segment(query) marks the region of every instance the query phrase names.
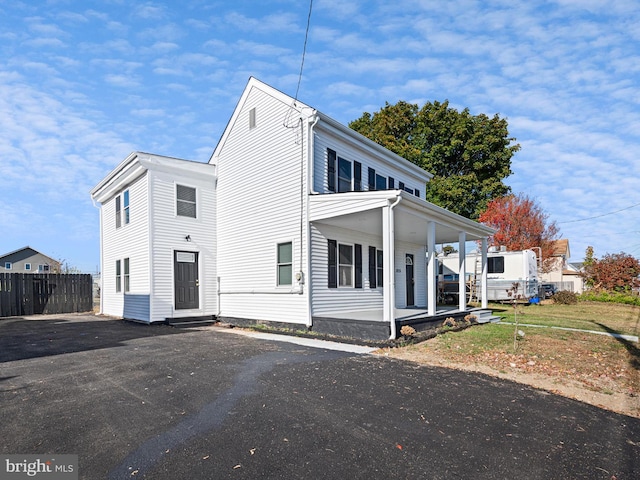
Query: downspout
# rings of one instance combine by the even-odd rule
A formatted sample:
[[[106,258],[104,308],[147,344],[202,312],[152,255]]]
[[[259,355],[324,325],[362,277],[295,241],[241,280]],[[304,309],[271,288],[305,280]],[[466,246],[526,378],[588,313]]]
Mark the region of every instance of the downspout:
[[[313,162],[314,154],[314,142],[313,129],[319,120],[319,116],[314,110],[311,116],[307,120],[307,178],[306,182],[307,188],[307,194],[304,199],[306,203],[306,233],[307,241],[306,245],[307,263],[307,281],[309,282],[307,286],[307,319],[306,324],[307,328],[311,329],[313,325],[312,314],[312,295],[311,272],[311,225],[309,220],[310,214],[309,197],[319,193],[314,190]]]
[[[99,313],[103,315],[103,300],[104,290],[103,286],[104,280],[103,272],[104,268],[103,259],[104,252],[103,243],[103,213],[102,204],[98,205],[95,199],[92,196],[92,202],[93,206],[99,210],[100,236],[100,308]]]
[[[395,223],[393,209],[399,204],[402,199],[401,193],[398,196],[394,203],[389,205],[389,233],[388,231],[390,245],[393,242],[393,249],[389,252],[390,258],[390,275],[389,277],[392,281],[390,287],[389,310],[388,312],[390,320],[390,335],[389,339],[392,340],[396,339],[396,333],[395,308],[395,291],[396,287],[395,280],[395,267],[394,263],[395,253]]]

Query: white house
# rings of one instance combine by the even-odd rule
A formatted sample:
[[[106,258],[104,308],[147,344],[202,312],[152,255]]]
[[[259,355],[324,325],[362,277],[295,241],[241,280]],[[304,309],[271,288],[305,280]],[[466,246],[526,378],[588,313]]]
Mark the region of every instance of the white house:
[[[365,338],[397,338],[400,324],[439,316],[436,303],[436,244],[457,242],[464,273],[465,241],[479,241],[482,248],[483,281],[486,288],[487,240],[493,230],[425,201],[425,185],[432,175],[316,110],[251,77],[207,165],[134,152],[91,191],[93,199],[101,205],[102,313],[151,322],[174,318],[211,316],[238,324],[265,322]],[[193,201],[196,216],[184,215],[181,205]],[[465,294],[460,296],[457,314],[468,312]],[[459,291],[466,291],[462,274]],[[183,291],[191,292],[186,301],[181,296]]]

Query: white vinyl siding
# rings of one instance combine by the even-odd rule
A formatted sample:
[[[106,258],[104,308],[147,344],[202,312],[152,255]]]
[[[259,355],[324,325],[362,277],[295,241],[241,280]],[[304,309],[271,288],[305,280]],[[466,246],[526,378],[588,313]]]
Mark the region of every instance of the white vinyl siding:
[[[216,155],[212,160],[218,167],[217,195],[218,243],[218,275],[220,279],[220,316],[294,323],[306,323],[308,316],[306,293],[300,295],[295,278],[290,289],[278,287],[274,279],[274,266],[277,262],[275,243],[292,241],[292,272],[306,271],[305,211],[302,207],[306,159],[302,157],[301,141],[306,145],[307,139],[299,137],[299,124],[290,110],[291,106],[256,88],[252,88],[245,100],[240,102],[241,109],[235,122],[241,128],[232,128],[228,135],[218,147]],[[250,112],[254,108],[260,112],[260,128],[247,130]],[[290,119],[292,129],[283,126],[283,119]]]
[[[195,315],[215,315],[217,310],[216,229],[216,197],[213,177],[204,176],[200,178],[195,174],[184,175],[152,171],[150,182],[152,221],[150,228],[153,240],[149,254],[151,258],[153,275],[151,279],[152,309],[151,315],[152,321],[159,321],[176,316]],[[198,253],[200,309],[179,310],[177,314],[174,308],[174,251],[189,251]],[[177,189],[176,185],[188,186],[195,193],[195,197],[190,197],[197,206],[197,217],[176,215]],[[190,241],[185,240],[188,235]]]
[[[116,292],[115,286],[116,280],[116,261],[119,260],[121,265],[121,278],[124,272],[123,260],[129,257],[130,267],[129,291],[133,294],[143,293],[148,295],[150,278],[148,253],[149,249],[148,214],[148,178],[146,174],[138,178],[128,187],[130,203],[131,219],[136,219],[124,228],[116,228],[116,198],[122,198],[122,192],[104,203],[101,209],[102,235],[102,277],[105,288],[102,289],[102,313],[123,318],[125,307],[124,277],[120,279],[121,291]],[[138,320],[148,320],[144,318],[127,317]]]
[[[352,185],[347,190],[347,184],[349,180],[347,169],[347,165],[343,163],[344,171],[340,175],[340,158],[349,162],[351,169],[351,181],[353,181],[353,167],[356,161],[361,169],[361,189],[366,190],[371,190],[368,178],[369,168],[373,169],[374,173],[373,181],[374,189],[389,189],[389,178],[393,179],[393,188],[400,188],[398,182],[402,182],[404,189],[410,189],[413,194],[417,190],[422,196],[425,189],[425,185],[429,178],[426,172],[422,175],[399,166],[390,162],[378,155],[374,155],[342,140],[323,128],[320,122],[315,129],[314,143],[313,180],[314,190],[320,193],[330,193],[328,163],[328,148],[336,152],[335,175],[341,179],[335,178],[336,191],[350,191],[359,190]]]

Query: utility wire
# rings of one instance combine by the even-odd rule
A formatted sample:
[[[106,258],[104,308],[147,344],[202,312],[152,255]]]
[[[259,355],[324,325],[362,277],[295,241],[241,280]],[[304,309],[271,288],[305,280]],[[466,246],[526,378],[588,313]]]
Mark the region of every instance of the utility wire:
[[[296,103],[298,96],[300,86],[301,82],[304,64],[308,37],[310,27],[310,23],[312,11],[313,0],[310,0],[310,3],[306,28],[305,37],[302,55],[301,65],[300,69],[298,82],[294,99],[294,104]]]
[[[617,213],[630,209],[635,207],[640,206],[640,203],[638,203],[615,211],[602,214],[590,217],[580,219],[561,222],[557,222],[557,224],[563,224],[579,222],[599,218]]]

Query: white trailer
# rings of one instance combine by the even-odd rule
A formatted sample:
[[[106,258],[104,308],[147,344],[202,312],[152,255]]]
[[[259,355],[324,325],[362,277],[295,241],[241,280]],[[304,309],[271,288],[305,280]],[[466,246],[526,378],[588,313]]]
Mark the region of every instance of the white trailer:
[[[516,293],[522,301],[528,301],[538,296],[538,260],[536,254],[533,250],[511,251],[491,247],[487,255],[488,264],[487,287],[487,300],[501,302],[513,300],[513,295],[509,295],[509,291],[513,289],[514,284],[518,285]],[[451,292],[452,288],[450,284],[458,281],[459,263],[459,256],[456,252],[445,256],[441,253],[438,257],[439,263],[439,276],[438,280],[441,284],[440,291],[445,292]],[[467,254],[465,264],[465,278],[470,296],[479,298],[480,293],[482,266],[482,258],[480,252]],[[445,300],[451,300],[445,293]]]

